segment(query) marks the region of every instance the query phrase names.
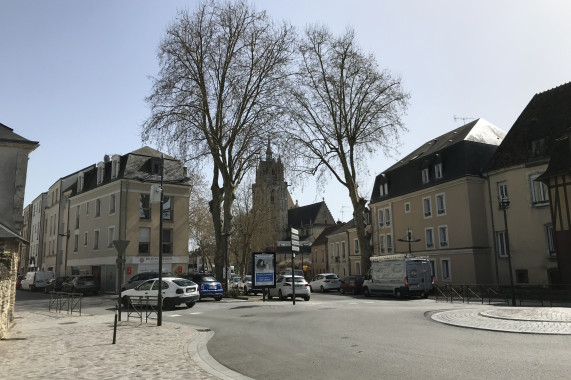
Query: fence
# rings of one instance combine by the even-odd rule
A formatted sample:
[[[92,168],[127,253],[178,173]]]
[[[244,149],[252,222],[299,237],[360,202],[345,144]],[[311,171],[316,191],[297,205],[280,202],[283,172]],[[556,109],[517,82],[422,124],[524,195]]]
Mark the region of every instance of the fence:
[[[511,304],[512,296],[512,288],[509,286],[485,285],[460,285],[448,284],[443,286],[435,286],[433,294],[436,301],[443,300],[447,302],[457,302],[468,303],[473,302],[486,303],[502,303]],[[556,285],[545,286],[523,285],[517,285],[513,287],[513,295],[516,301],[516,305],[545,306],[571,306],[571,285]]]
[[[55,292],[50,292],[49,311],[54,310],[57,312],[61,312],[62,310],[66,310],[68,314],[73,315],[74,311],[79,313],[80,317],[82,310],[82,300],[83,294],[79,293]]]
[[[140,296],[138,297],[127,297],[123,303],[127,311],[127,321],[132,315],[136,315],[140,320],[142,324],[143,316],[144,314],[145,318],[145,322],[147,324],[149,316],[155,314],[158,318],[158,312],[157,297]]]

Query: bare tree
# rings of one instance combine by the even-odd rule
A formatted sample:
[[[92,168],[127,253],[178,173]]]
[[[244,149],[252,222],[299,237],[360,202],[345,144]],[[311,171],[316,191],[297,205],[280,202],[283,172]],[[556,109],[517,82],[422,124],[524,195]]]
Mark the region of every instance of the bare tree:
[[[208,185],[205,179],[197,175],[192,177],[194,180],[189,202],[189,216],[190,246],[193,250],[193,253],[198,254],[207,267],[211,267],[215,256],[216,249],[214,231],[212,219],[209,210],[209,200]]]
[[[278,123],[282,108],[280,103],[284,97],[279,95],[284,88],[295,34],[288,24],[275,25],[264,12],[258,12],[243,1],[223,1],[211,0],[200,4],[193,14],[181,10],[175,21],[168,29],[159,49],[160,72],[154,81],[151,95],[146,99],[151,108],[151,117],[144,123],[142,135],[144,141],[153,140],[188,161],[205,162],[212,166],[211,199],[210,206],[216,243],[216,275],[221,279],[232,227],[232,208],[236,189],[245,174],[255,165],[258,152],[263,148],[265,139]]]
[[[325,174],[330,174],[347,189],[352,203],[364,271],[368,269],[372,249],[364,221],[367,201],[358,188],[359,174],[365,171],[365,159],[374,152],[381,151],[387,152],[395,146],[400,132],[405,129],[401,117],[407,109],[409,96],[401,87],[400,79],[395,77],[385,70],[380,70],[374,56],[364,54],[357,45],[354,32],[350,30],[340,37],[333,36],[325,27],[308,27],[299,47],[301,60],[299,69],[291,88],[291,101],[287,103],[292,124],[288,138],[297,144],[296,153],[300,158],[302,171],[321,177]]]

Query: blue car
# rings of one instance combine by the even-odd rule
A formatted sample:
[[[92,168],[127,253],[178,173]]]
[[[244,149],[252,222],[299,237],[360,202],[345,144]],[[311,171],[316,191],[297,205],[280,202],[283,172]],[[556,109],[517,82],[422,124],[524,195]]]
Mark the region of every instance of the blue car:
[[[211,297],[218,301],[222,300],[223,294],[223,289],[221,283],[217,281],[215,277],[211,274],[191,274],[185,277],[198,284],[200,296],[201,300],[208,297]]]

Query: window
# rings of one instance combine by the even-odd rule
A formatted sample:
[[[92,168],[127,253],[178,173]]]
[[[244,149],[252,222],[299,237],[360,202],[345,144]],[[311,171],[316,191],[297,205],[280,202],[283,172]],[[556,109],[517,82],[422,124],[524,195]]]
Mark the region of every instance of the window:
[[[104,168],[105,164],[104,162],[100,162],[98,165],[97,170],[97,185],[99,185],[103,183],[104,177]]]
[[[383,235],[379,235],[379,245],[380,253],[384,253],[385,251],[385,236]]]
[[[100,213],[101,205],[100,199],[97,199],[95,202],[95,217],[100,217]]]
[[[498,203],[503,199],[508,197],[507,183],[504,181],[497,183],[498,197]]]
[[[94,237],[93,248],[94,250],[98,250],[99,248],[99,230],[95,230],[94,233]]]
[[[410,213],[410,202],[406,202],[404,205],[405,214],[406,213]]]
[[[437,210],[437,214],[440,215],[445,215],[446,213],[445,197],[444,194],[439,194],[437,195],[436,196]]]
[[[551,224],[546,224],[545,227],[546,240],[547,244],[548,252],[550,257],[555,257],[556,255],[556,251],[554,241],[554,234],[553,225]]]
[[[114,235],[114,226],[112,226],[108,228],[108,248],[113,248],[113,240],[115,240]]]
[[[163,229],[163,234],[162,245],[163,253],[170,254],[174,253],[173,252],[173,230],[171,229]]]
[[[379,188],[380,196],[384,196],[388,195],[388,183],[382,183],[384,184],[380,184]]]
[[[163,220],[173,220],[173,212],[172,205],[173,201],[172,197],[168,197],[166,196],[164,197],[163,198]]]
[[[141,194],[140,197],[140,219],[150,219],[150,195],[148,194]]]
[[[334,245],[332,242],[330,245],[330,256],[333,261],[334,253]]]
[[[435,260],[431,259],[432,260],[429,260],[431,268],[431,274],[435,280],[436,276],[436,265]]]
[[[392,253],[392,236],[389,234],[387,234],[386,237],[386,241],[387,253]]]
[[[385,210],[385,226],[390,226],[391,222],[391,218],[390,209],[388,208],[386,209]]]
[[[79,238],[79,234],[76,233],[74,236],[74,252],[78,252]]]
[[[111,178],[113,179],[117,178],[119,170],[119,161],[120,157],[118,155],[114,155],[112,159],[112,165]]]
[[[354,239],[354,253],[358,254],[359,252],[359,243],[358,239]]]
[[[341,242],[341,256],[344,260],[345,258],[345,241]]]
[[[84,235],[84,246],[87,246],[88,244],[88,232],[85,232]]]
[[[83,172],[82,172],[78,174],[77,187],[78,188],[77,190],[79,193],[83,191],[84,183],[84,176]]]
[[[425,235],[426,247],[429,248],[434,248],[434,241],[433,228],[426,228],[425,231]]]
[[[86,211],[86,215],[89,215],[89,202],[86,202],[85,207]]]
[[[378,214],[379,226],[382,227],[384,226],[384,209],[383,211],[382,209],[378,211]]]
[[[437,179],[441,179],[442,177],[442,163],[439,163],[434,166],[434,177]]]
[[[116,196],[115,194],[111,194],[110,197],[110,202],[109,213],[111,214],[115,213],[116,201]]]
[[[430,197],[426,197],[428,198],[423,198],[423,202],[424,218],[428,218],[431,217],[431,201]]]
[[[529,283],[528,270],[517,270],[515,271],[516,277],[516,282],[522,284],[527,284]]]
[[[139,246],[138,253],[141,254],[149,254],[150,252],[150,228],[139,228]]]
[[[549,191],[547,187],[544,183],[540,181],[535,181],[539,174],[534,174],[529,177],[530,183],[531,192],[531,196],[533,204],[545,203],[549,201]]]
[[[360,275],[361,273],[361,269],[360,262],[355,262],[355,273],[356,275]]]
[[[441,259],[442,277],[443,280],[449,280],[451,279],[451,275],[450,260],[448,259]]]
[[[153,159],[152,163],[151,161],[151,173],[154,174],[160,174],[161,165],[161,161],[156,159]]]
[[[496,246],[497,252],[499,257],[507,257],[508,255],[507,250],[507,246],[506,235],[504,231],[499,231],[497,232],[496,233]]]
[[[446,247],[449,245],[448,238],[448,233],[447,226],[439,226],[438,229],[439,231],[440,247]]]
[[[428,183],[429,181],[429,168],[423,168],[421,172],[422,179],[422,183]]]

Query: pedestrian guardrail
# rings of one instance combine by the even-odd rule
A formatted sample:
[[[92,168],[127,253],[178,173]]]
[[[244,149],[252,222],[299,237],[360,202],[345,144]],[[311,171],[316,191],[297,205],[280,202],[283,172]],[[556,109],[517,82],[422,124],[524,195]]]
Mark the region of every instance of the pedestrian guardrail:
[[[53,311],[60,312],[65,311],[69,314],[73,315],[74,312],[78,312],[81,317],[82,309],[82,300],[83,294],[79,293],[75,293],[59,292],[52,291],[50,294],[50,299],[48,309],[50,311],[55,310]]]
[[[158,319],[158,310],[157,301],[156,297],[142,296],[138,297],[129,297],[128,302],[124,305],[127,310],[127,320],[129,320],[132,315],[136,315],[142,324],[144,314],[146,324],[150,316],[154,314]]]
[[[469,285],[447,284],[445,285],[435,286],[433,293],[436,301],[457,302],[467,303],[476,302],[483,304],[486,300],[488,304],[495,303],[504,303],[509,306],[512,302],[513,297],[516,303],[521,306],[525,305],[544,306],[567,306],[571,305],[571,285],[553,285],[547,286],[525,285],[519,285],[512,287],[508,286],[488,285]]]

